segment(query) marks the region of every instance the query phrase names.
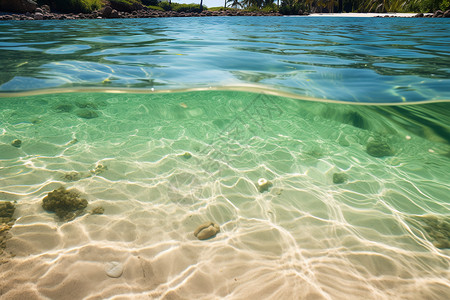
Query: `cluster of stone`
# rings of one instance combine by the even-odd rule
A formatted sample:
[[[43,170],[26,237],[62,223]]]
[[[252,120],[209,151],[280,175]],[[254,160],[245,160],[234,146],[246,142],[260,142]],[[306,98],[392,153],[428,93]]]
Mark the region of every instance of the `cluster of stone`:
[[[89,13],[77,13],[79,14],[70,13],[66,14],[62,13],[56,13],[50,12],[50,8],[45,5],[44,6],[36,8],[32,11],[27,11],[23,13],[9,14],[0,15],[0,20],[63,20],[86,19],[105,19],[128,18],[150,18],[173,17],[196,17],[219,16],[282,16],[278,13],[256,12],[239,11],[235,10],[221,11],[208,11],[206,10],[200,13],[195,13],[193,12],[189,13],[185,12],[167,11],[153,10],[145,7],[141,9],[132,11],[119,11],[109,6],[107,6],[100,10]]]
[[[416,14],[414,17],[417,18],[425,17],[432,18],[450,18],[450,10],[448,10],[444,12],[440,10],[435,11],[437,12],[427,14],[421,13]]]

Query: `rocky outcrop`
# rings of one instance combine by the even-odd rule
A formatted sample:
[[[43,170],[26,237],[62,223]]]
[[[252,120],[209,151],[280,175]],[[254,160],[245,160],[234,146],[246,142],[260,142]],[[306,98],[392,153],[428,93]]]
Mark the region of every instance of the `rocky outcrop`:
[[[382,157],[395,155],[391,147],[384,141],[379,140],[375,139],[375,140],[370,140],[366,147],[366,150],[368,154],[374,157]]]
[[[420,17],[431,18],[450,18],[450,10],[447,10],[444,12],[440,10],[438,10],[433,13],[429,13],[423,14],[425,13],[419,13],[414,16],[415,17],[422,18]]]
[[[440,10],[438,10],[433,14],[433,18],[439,18],[443,17],[444,14],[445,13]]]
[[[0,11],[11,12],[19,13],[34,12],[37,7],[37,3],[31,0],[0,0]]]
[[[200,13],[190,13],[171,11],[164,11],[147,9],[147,8],[136,11],[130,12],[117,11],[111,7],[105,11],[105,8],[99,11],[95,11],[91,13],[77,13],[79,14],[69,13],[65,14],[61,13],[53,13],[46,9],[45,10],[43,5],[41,8],[34,13],[27,12],[26,14],[10,14],[0,15],[0,20],[41,20],[41,18],[44,20],[64,20],[87,19],[121,18],[151,18],[174,17],[195,17],[218,16],[282,16],[278,13],[255,12],[241,11],[204,11]]]

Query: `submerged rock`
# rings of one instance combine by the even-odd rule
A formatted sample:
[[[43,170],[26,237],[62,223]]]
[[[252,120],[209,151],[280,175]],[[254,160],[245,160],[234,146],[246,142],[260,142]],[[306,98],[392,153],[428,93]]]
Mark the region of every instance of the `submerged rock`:
[[[200,240],[205,240],[214,237],[219,231],[220,233],[220,226],[217,224],[213,222],[209,221],[199,226],[194,232],[194,236],[195,236]]]
[[[15,139],[15,140],[11,142],[11,145],[17,148],[20,148],[22,143],[22,141],[18,139]]]
[[[87,101],[83,101],[81,102],[77,102],[74,104],[80,108],[93,109],[95,110],[98,109],[97,105],[95,103]]]
[[[269,189],[272,185],[272,183],[266,179],[264,178],[260,178],[256,184],[257,187],[259,192],[262,193],[269,190]]]
[[[192,154],[188,152],[183,153],[185,154],[179,155],[183,158],[186,159],[190,159],[192,156]]]
[[[367,153],[373,157],[377,157],[392,156],[394,153],[392,149],[386,142],[379,140],[372,140],[367,144],[366,149]]]
[[[79,180],[83,177],[81,173],[74,171],[72,172],[68,172],[63,175],[62,174],[62,179],[69,182],[71,181],[75,181]]]
[[[450,218],[444,216],[426,215],[414,217],[409,219],[409,222],[421,228],[426,234],[432,243],[436,248],[443,249],[450,249]]]
[[[77,143],[78,143],[78,140],[75,138],[73,139],[64,145],[67,147],[68,147]]]
[[[77,111],[76,114],[78,117],[86,119],[90,119],[97,118],[99,116],[97,112],[93,110],[87,109],[81,109]]]
[[[84,210],[87,206],[87,200],[79,197],[79,193],[74,190],[67,190],[63,187],[61,187],[51,192],[43,199],[42,206],[45,210],[56,213],[59,218],[64,221],[69,221],[80,215]]]
[[[69,104],[60,104],[56,106],[55,105],[54,110],[56,110],[56,111],[61,113],[66,112],[70,112],[74,109],[73,105]]]
[[[11,221],[14,213],[15,211],[15,206],[13,202],[7,201],[1,201],[0,204],[0,223],[7,223]]]
[[[309,156],[314,158],[319,159],[323,157],[324,157],[324,152],[319,147],[315,147],[307,151],[305,151],[305,154]]]
[[[90,173],[96,175],[100,174],[109,169],[108,168],[106,165],[98,164],[97,164],[95,168],[93,169],[95,170],[90,170]]]
[[[0,204],[0,264],[4,263],[3,256],[4,252],[2,250],[6,248],[6,242],[11,236],[9,233],[9,231],[12,227],[14,225],[15,219],[13,219],[13,215],[15,211],[15,206],[13,202],[7,201],[1,201]]]
[[[338,173],[334,173],[333,176],[333,182],[334,184],[338,184],[345,183],[348,179],[348,175],[342,172]]]
[[[102,206],[98,206],[94,208],[89,212],[92,214],[103,214],[104,212],[104,208]]]
[[[3,11],[20,13],[33,12],[37,9],[37,5],[36,1],[28,0],[0,0],[0,9]]]

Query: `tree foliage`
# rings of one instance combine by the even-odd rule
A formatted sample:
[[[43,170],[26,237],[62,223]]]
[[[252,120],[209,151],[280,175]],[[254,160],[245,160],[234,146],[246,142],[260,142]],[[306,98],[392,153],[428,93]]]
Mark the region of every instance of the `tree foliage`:
[[[299,9],[313,13],[318,12],[400,12],[433,12],[439,9],[442,10],[446,10],[450,8],[450,0],[282,0],[280,12],[293,14],[297,13]]]
[[[49,5],[54,10],[59,12],[63,12],[88,13],[93,11],[102,7],[102,0],[38,0],[37,2],[39,6],[44,5]]]

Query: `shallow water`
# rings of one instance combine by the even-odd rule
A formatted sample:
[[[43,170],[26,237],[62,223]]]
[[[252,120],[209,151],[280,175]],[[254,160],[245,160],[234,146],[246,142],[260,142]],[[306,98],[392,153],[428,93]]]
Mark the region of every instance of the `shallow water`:
[[[32,295],[57,299],[124,297],[177,298],[213,298],[250,299],[258,296],[275,299],[346,299],[353,298],[388,299],[400,294],[406,299],[429,298],[442,300],[449,291],[449,249],[441,248],[432,236],[441,229],[428,230],[415,216],[432,215],[448,222],[449,161],[448,114],[439,115],[432,112],[448,112],[448,102],[408,106],[361,106],[314,102],[257,93],[230,91],[201,91],[177,93],[67,93],[5,98],[1,102],[2,134],[0,138],[1,192],[17,199],[16,221],[6,248],[17,257],[2,266],[4,297]],[[101,204],[104,215],[87,214],[63,224],[41,207],[42,198],[61,185],[79,190],[89,203],[88,210]],[[207,221],[219,223],[222,230],[214,239],[198,241],[193,234],[196,227]],[[386,141],[394,152],[392,156],[378,158],[367,154],[366,145],[373,139]],[[111,261],[121,262],[124,270],[120,279],[108,278],[103,268]],[[255,185],[259,178],[266,178],[274,184],[268,191],[260,193]],[[18,292],[13,283],[30,277],[33,283]],[[333,173],[344,173],[347,178],[343,183],[333,183]],[[108,168],[94,175],[88,172],[100,164]],[[23,141],[20,149],[9,145],[14,138]],[[431,114],[426,127],[421,118]],[[75,172],[82,175],[76,178],[65,176]]]
[[[0,295],[6,299],[424,299],[446,299],[450,291],[450,210],[448,198],[450,187],[450,122],[448,55],[442,47],[449,42],[444,20],[345,20],[290,18],[181,18],[151,20],[0,23],[2,39],[0,60],[8,66],[1,74],[0,114],[0,200],[16,203],[15,222],[9,232],[0,227]],[[88,202],[85,213],[66,223],[41,207],[44,197],[61,186],[77,189]],[[209,240],[199,240],[193,235],[197,227],[208,220],[220,224],[220,232]],[[273,184],[265,191],[260,191],[256,184],[263,177]],[[419,24],[435,28],[426,35],[421,34]],[[384,55],[391,64],[374,68]],[[339,49],[353,54],[340,61]],[[100,205],[104,214],[88,213]],[[296,48],[283,60],[281,52]],[[408,66],[408,75],[399,66]],[[293,64],[302,68],[289,71]],[[375,102],[409,102],[400,104]],[[437,67],[432,58],[440,59]],[[370,62],[364,67],[358,61]]]

